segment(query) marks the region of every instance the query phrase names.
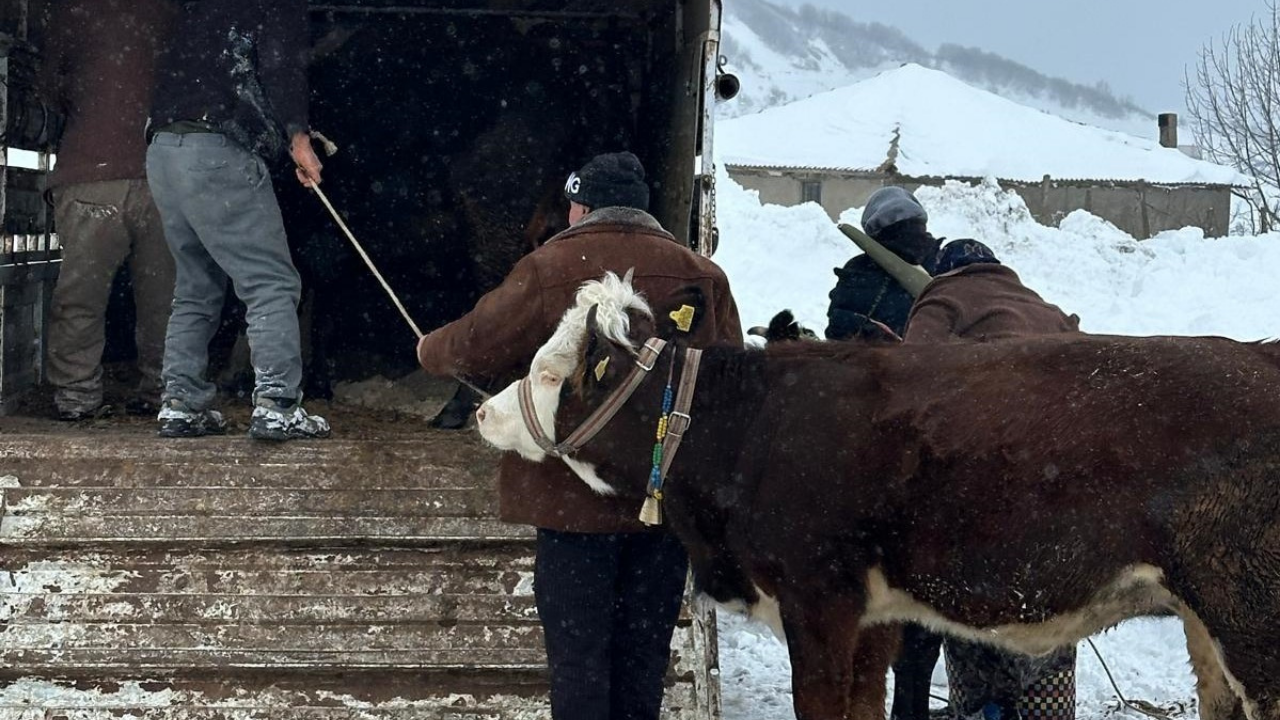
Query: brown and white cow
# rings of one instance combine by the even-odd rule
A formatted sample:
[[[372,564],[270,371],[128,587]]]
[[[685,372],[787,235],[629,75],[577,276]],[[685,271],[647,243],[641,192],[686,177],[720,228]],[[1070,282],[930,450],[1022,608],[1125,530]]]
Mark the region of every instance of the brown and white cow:
[[[785,343],[767,349],[713,348],[703,353],[684,438],[664,483],[666,519],[689,550],[699,588],[720,603],[744,605],[755,616],[778,616],[791,654],[796,712],[800,719],[883,717],[885,678],[901,621],[911,620],[954,635],[1035,655],[1087,637],[1129,617],[1173,610],[1184,619],[1204,720],[1240,716],[1280,719],[1280,366],[1280,344],[1241,343],[1219,338],[1049,336],[1005,342],[916,346],[867,343]],[[521,416],[516,384],[486,402],[478,412],[480,433],[492,444],[537,460],[564,451],[547,447],[580,426],[628,377],[642,343],[657,332],[647,303],[623,281],[610,277],[587,285],[530,367],[530,413],[550,440],[536,441]],[[665,347],[616,415],[565,461],[596,491],[645,498],[654,438],[667,377],[679,380],[690,356],[674,342]]]

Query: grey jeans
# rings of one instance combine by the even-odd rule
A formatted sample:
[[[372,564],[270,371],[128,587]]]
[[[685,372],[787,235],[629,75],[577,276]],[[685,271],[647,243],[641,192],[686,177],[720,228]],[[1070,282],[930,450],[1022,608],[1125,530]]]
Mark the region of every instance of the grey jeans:
[[[105,315],[114,276],[127,257],[130,264],[136,313],[135,339],[140,380],[137,393],[142,399],[157,400],[161,391],[161,359],[174,282],[173,263],[146,180],[126,179],[68,185],[54,190],[55,217],[62,249],[62,264],[53,295],[48,341],[48,380],[55,389],[54,402],[60,411],[91,411],[103,403],[103,372],[101,362],[105,341]]]
[[[164,400],[177,399],[195,411],[209,408],[217,389],[206,377],[209,342],[218,326],[228,278],[247,309],[247,336],[256,379],[255,397],[298,399],[302,368],[297,308],[300,296],[300,279],[289,254],[283,222],[266,165],[260,158],[214,133],[175,134],[158,132],[147,153],[147,174],[175,263],[176,279],[172,310],[166,336],[163,368]]]

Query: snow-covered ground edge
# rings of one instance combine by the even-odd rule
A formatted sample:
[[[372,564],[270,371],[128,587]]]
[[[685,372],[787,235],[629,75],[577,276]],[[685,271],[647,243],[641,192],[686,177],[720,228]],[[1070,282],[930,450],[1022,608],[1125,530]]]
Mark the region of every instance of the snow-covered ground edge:
[[[1126,699],[1146,701],[1172,711],[1177,718],[1198,718],[1194,686],[1180,621],[1166,618],[1134,619],[1092,639],[1098,654],[1086,643],[1079,644],[1077,664],[1077,719],[1094,720],[1117,715],[1119,702],[1102,660]],[[784,645],[761,627],[736,616],[721,612],[719,618],[721,678],[724,720],[792,720],[795,716],[791,703],[790,664]],[[934,672],[932,696],[947,697],[946,665],[940,660]],[[889,699],[892,695],[892,673],[886,679]],[[1127,709],[1119,715],[1141,718],[1140,714]]]

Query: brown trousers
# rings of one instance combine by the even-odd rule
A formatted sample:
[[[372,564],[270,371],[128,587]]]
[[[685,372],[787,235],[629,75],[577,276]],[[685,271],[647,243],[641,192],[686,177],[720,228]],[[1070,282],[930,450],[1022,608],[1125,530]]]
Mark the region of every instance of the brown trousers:
[[[174,286],[174,263],[164,237],[162,224],[145,179],[74,184],[54,190],[55,219],[64,257],[54,292],[48,336],[48,380],[55,389],[55,405],[62,411],[91,411],[103,403],[103,374],[101,362],[105,341],[105,315],[114,276],[125,259],[130,261],[136,316],[135,341],[141,378],[138,395],[157,402],[161,391],[160,374],[165,336]]]

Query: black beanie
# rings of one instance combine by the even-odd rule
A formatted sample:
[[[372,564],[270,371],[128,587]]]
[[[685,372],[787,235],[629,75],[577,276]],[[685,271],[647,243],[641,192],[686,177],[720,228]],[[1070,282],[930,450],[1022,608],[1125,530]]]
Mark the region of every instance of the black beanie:
[[[565,184],[565,194],[568,199],[593,210],[606,207],[625,207],[648,211],[649,204],[649,189],[645,182],[644,168],[637,157],[629,152],[598,154],[579,170],[571,174]]]

